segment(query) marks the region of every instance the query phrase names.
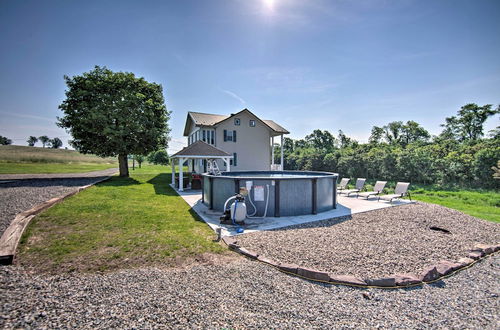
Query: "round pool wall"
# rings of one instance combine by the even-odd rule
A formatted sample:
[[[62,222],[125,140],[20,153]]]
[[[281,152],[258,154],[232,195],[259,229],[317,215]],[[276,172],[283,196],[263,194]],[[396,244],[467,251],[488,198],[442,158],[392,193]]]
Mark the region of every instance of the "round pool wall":
[[[241,187],[246,187],[247,181],[251,181],[253,186],[264,186],[264,201],[255,201],[253,188],[250,192],[252,200],[257,209],[256,216],[262,216],[265,210],[266,200],[268,193],[266,185],[269,185],[269,202],[267,212],[267,217],[293,216],[319,213],[336,208],[336,190],[337,174],[328,172],[304,171],[248,171],[243,172],[223,172],[219,175],[203,174],[202,200],[209,208],[222,213],[225,201],[230,197],[238,193]],[[248,211],[253,213],[253,208],[246,196],[246,202]]]

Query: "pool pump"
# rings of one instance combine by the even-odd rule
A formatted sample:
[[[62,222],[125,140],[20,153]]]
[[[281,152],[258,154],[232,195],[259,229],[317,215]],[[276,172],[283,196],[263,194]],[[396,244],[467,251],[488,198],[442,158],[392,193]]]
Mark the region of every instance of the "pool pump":
[[[240,226],[245,224],[244,221],[247,216],[247,208],[245,202],[245,198],[243,194],[237,194],[231,197],[225,202],[224,209],[225,210],[224,215],[220,217],[221,224],[231,224]],[[235,200],[232,203],[228,209],[227,205],[231,200]]]

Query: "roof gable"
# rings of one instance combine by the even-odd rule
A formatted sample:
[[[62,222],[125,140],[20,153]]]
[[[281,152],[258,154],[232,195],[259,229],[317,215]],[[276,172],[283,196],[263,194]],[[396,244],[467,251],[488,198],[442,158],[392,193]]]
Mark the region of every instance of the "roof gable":
[[[237,113],[229,115],[223,115],[213,114],[194,112],[188,112],[185,129],[184,130],[184,136],[188,136],[189,132],[190,122],[197,126],[215,126],[229,119],[239,115],[244,112],[246,112],[271,130],[277,133],[284,134],[290,134],[287,130],[273,121],[271,120],[263,120],[258,117],[249,110],[245,108]]]
[[[189,156],[201,157],[206,156],[207,158],[214,157],[232,157],[230,154],[224,151],[206,143],[200,140],[195,142],[188,146],[183,148],[183,149],[171,156],[175,158],[180,157],[191,157]]]

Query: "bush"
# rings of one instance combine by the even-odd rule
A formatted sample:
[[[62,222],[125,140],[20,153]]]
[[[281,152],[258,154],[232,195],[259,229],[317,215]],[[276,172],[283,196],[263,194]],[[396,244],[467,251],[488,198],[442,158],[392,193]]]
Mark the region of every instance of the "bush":
[[[169,164],[169,160],[168,153],[164,150],[159,150],[149,154],[147,157],[147,161],[150,163],[157,165],[167,165]]]

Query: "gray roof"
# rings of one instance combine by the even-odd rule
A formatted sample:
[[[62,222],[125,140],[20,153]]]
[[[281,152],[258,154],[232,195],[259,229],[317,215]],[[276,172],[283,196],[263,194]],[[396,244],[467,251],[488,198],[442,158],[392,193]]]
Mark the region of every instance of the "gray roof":
[[[185,157],[187,158],[191,156],[200,157],[204,157],[208,158],[213,157],[217,158],[228,157],[233,157],[229,154],[224,151],[206,143],[200,140],[188,146],[171,156],[176,158],[179,157]]]
[[[191,118],[196,126],[214,126],[219,123],[232,117],[237,115],[242,112],[245,111],[249,113],[256,118],[262,122],[272,130],[277,133],[286,134],[290,134],[287,130],[275,122],[271,120],[262,120],[256,116],[250,111],[248,109],[244,109],[235,114],[227,115],[214,114],[195,112],[188,112],[188,119]],[[184,133],[185,136],[189,135],[187,121]]]

